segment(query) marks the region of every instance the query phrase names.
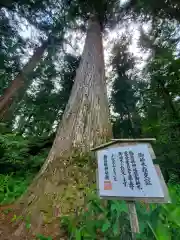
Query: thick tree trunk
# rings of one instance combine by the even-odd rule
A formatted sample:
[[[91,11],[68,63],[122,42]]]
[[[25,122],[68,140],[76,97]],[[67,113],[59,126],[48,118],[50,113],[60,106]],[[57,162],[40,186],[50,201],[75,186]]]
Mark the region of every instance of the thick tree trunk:
[[[46,41],[41,46],[36,49],[33,55],[28,62],[24,67],[22,70],[15,78],[12,82],[10,86],[6,89],[5,90],[4,94],[0,97],[0,119],[3,119],[7,113],[9,108],[10,107],[14,97],[18,94],[20,89],[22,89],[25,85],[26,78],[32,71],[37,65],[41,59],[45,50],[46,49],[48,45],[48,41]]]
[[[76,73],[75,82],[73,86],[71,94],[55,139],[51,150],[47,159],[39,174],[34,181],[28,190],[27,194],[20,200],[20,204],[26,214],[31,213],[31,222],[33,231],[37,231],[42,224],[52,218],[62,214],[66,214],[75,210],[77,206],[83,204],[83,191],[77,188],[79,182],[86,188],[94,176],[95,170],[86,166],[80,167],[76,164],[72,162],[72,154],[76,150],[83,152],[89,151],[91,147],[95,146],[104,142],[112,136],[111,125],[109,119],[109,113],[106,89],[103,51],[101,30],[99,22],[92,18],[89,23],[89,27],[80,65]],[[16,235],[22,235],[22,224],[15,232]]]

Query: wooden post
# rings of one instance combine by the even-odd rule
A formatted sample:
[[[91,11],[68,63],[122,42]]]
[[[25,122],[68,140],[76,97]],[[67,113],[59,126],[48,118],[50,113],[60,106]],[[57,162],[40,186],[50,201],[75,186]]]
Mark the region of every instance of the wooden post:
[[[136,240],[136,233],[137,233],[141,232],[139,230],[139,224],[136,210],[135,203],[136,202],[131,201],[127,201],[129,213],[130,223],[132,235],[132,240]]]

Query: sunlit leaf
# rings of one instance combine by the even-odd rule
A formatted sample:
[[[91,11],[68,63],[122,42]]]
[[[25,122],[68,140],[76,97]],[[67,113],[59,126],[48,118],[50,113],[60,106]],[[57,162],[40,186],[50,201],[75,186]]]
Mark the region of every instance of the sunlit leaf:
[[[106,232],[110,227],[111,225],[112,224],[108,221],[104,223],[102,227],[102,232]]]

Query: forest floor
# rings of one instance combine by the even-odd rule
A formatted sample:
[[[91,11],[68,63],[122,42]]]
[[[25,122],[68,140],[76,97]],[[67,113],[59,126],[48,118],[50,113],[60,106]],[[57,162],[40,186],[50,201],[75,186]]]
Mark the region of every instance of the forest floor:
[[[0,209],[0,239],[3,240],[9,240],[12,238],[10,237],[12,232],[13,232],[14,228],[12,220],[14,216],[14,210],[13,212],[14,206],[12,205],[4,205],[6,206],[1,206]],[[17,239],[15,238],[14,238],[15,240]]]
[[[11,204],[13,205],[10,205],[0,206],[0,240],[35,240],[46,239],[59,240],[63,240],[67,239],[66,236],[60,236],[60,223],[58,218],[57,221],[56,221],[50,224],[43,225],[40,232],[42,234],[40,235],[48,238],[44,238],[38,237],[38,234],[33,234],[31,230],[26,229],[26,234],[22,236],[12,236],[12,233],[14,233],[18,227],[17,221],[15,220],[15,216],[19,216],[17,215],[16,215],[18,211],[15,209],[15,205]]]

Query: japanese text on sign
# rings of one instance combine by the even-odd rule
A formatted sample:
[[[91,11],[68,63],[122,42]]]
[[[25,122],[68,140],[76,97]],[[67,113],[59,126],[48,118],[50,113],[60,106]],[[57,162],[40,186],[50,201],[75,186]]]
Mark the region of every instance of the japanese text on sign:
[[[114,147],[108,149],[98,150],[98,164],[99,186],[99,190],[100,196],[105,196],[128,197],[140,197],[144,198],[149,197],[164,197],[163,191],[156,172],[150,155],[146,144],[139,144],[135,145]]]

